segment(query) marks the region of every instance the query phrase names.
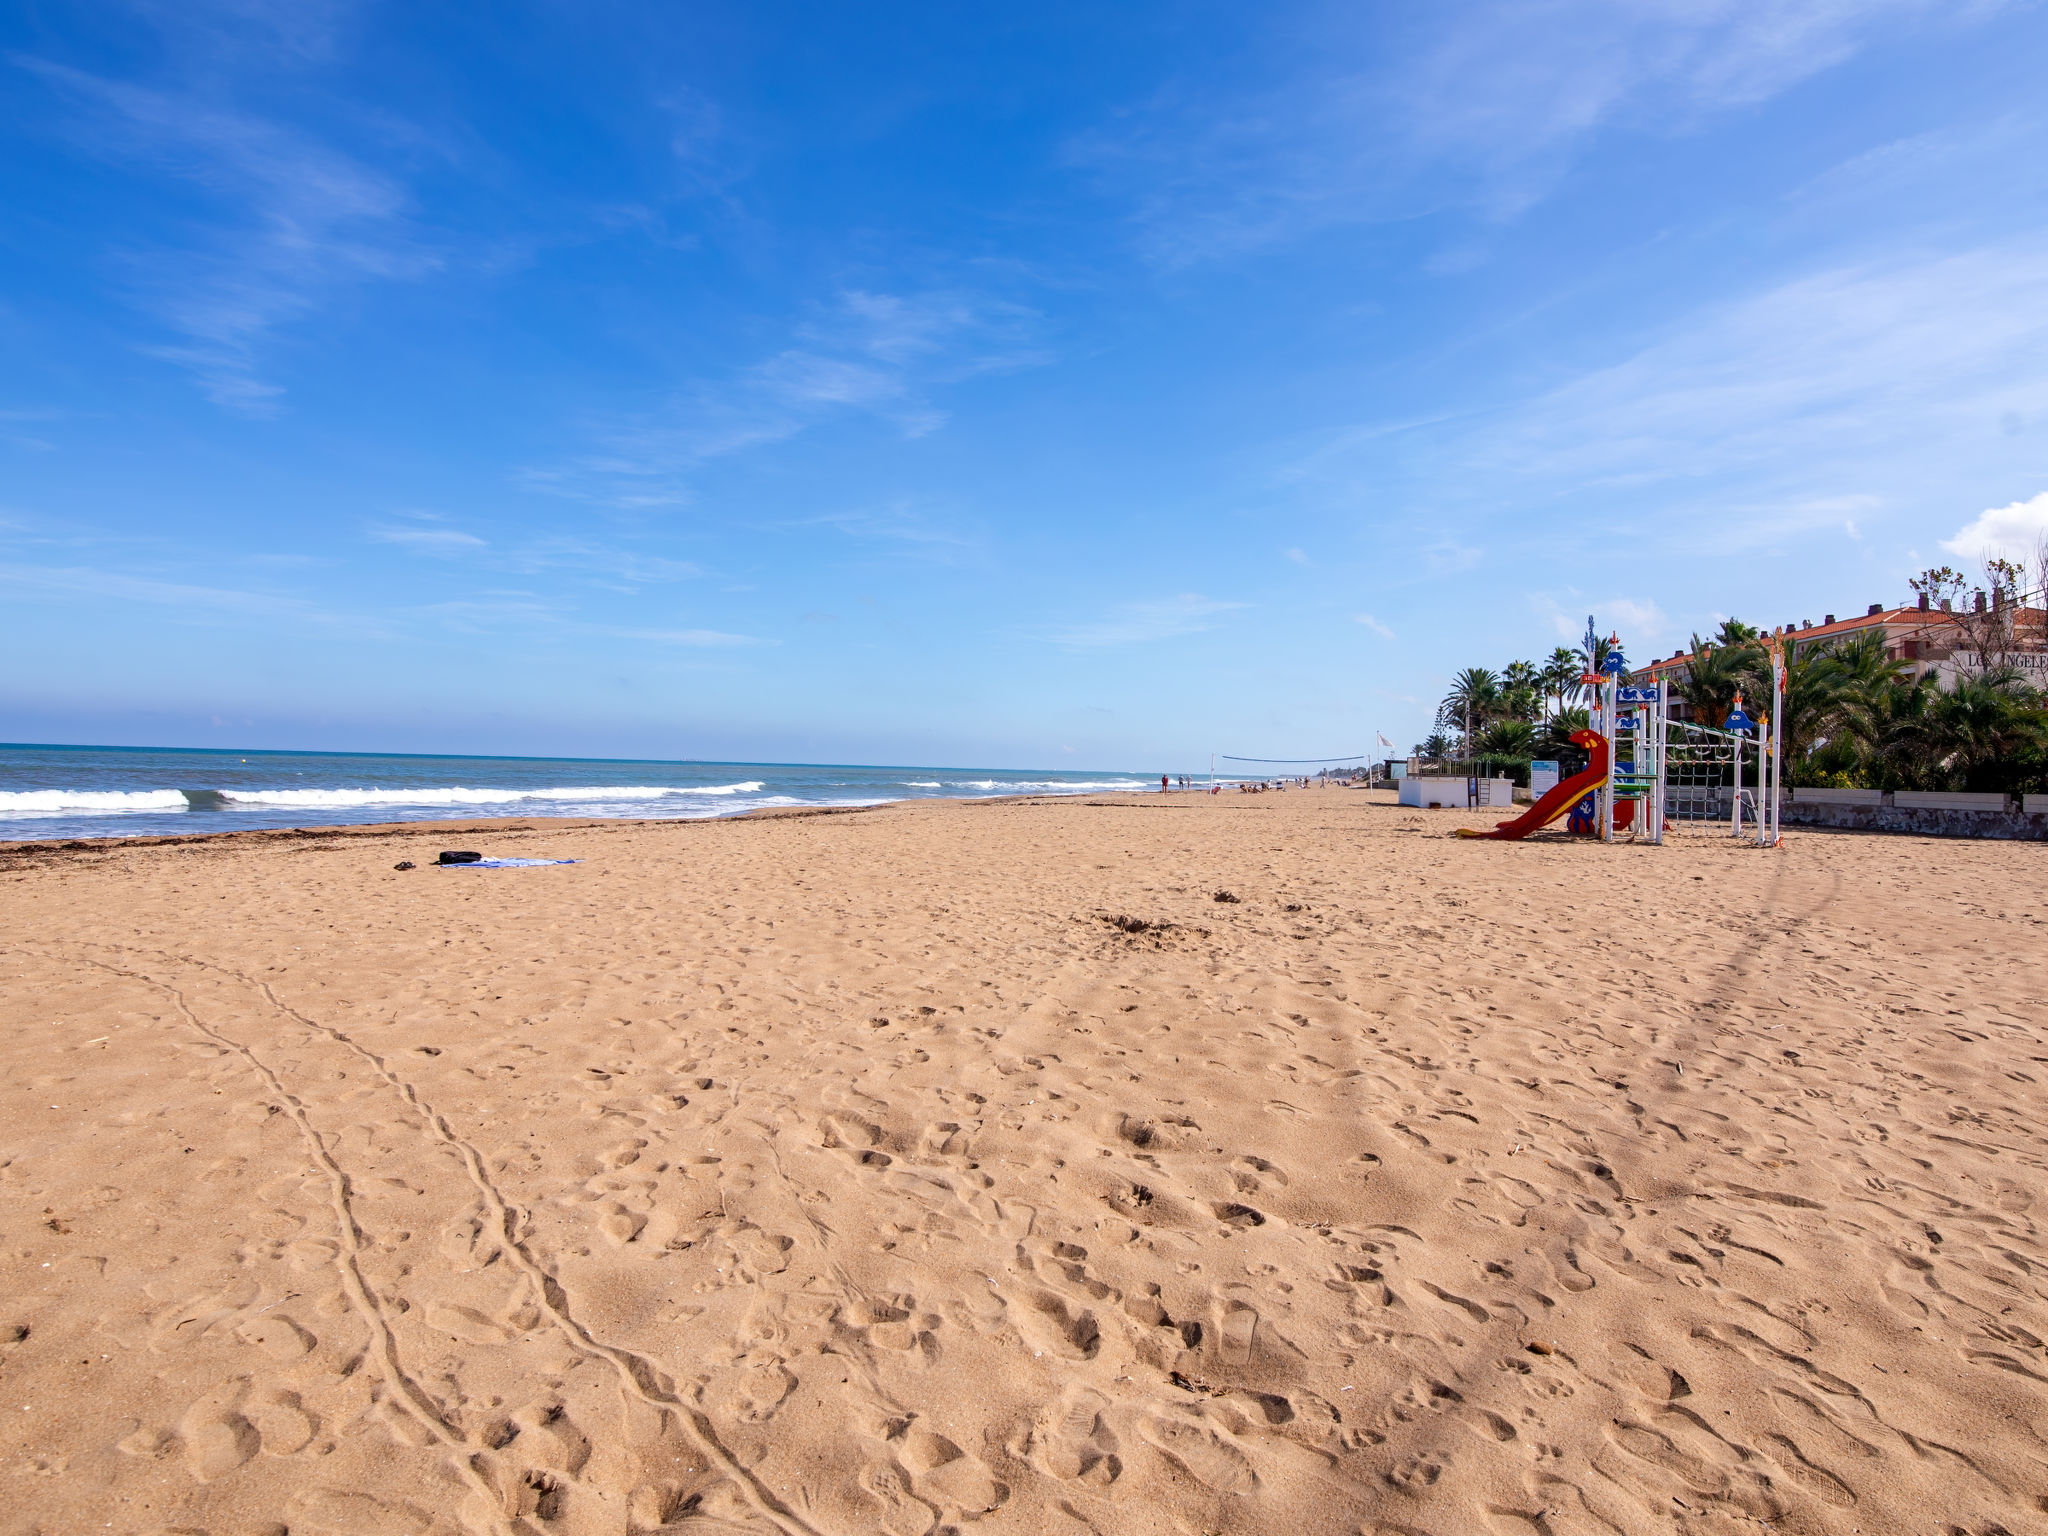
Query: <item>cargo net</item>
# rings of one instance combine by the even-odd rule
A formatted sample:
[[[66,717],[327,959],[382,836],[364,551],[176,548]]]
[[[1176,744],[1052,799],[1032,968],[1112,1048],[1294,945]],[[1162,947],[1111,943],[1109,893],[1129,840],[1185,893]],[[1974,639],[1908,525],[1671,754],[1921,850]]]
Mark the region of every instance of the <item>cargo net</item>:
[[[1737,764],[1741,766],[1741,805],[1743,820],[1750,823],[1755,813],[1759,759],[1757,744],[1749,738],[1688,722],[1672,721],[1667,723],[1665,797],[1667,820],[1678,822],[1730,822],[1735,810]]]

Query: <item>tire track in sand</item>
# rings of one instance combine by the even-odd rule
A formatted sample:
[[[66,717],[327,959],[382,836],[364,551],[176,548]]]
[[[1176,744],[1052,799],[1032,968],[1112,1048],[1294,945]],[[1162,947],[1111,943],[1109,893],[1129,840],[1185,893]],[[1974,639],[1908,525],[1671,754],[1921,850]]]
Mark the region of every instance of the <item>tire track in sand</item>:
[[[178,986],[141,972],[86,956],[85,964],[155,989],[167,996],[187,1023],[204,1038],[240,1057],[267,1083],[293,1121],[311,1157],[328,1179],[339,1241],[334,1263],[345,1294],[372,1337],[378,1370],[393,1397],[432,1442],[451,1450],[466,1451],[472,1448],[400,1360],[397,1341],[384,1306],[364,1280],[360,1269],[361,1233],[354,1216],[350,1180],[310,1118],[303,1101],[287,1087],[276,1071],[250,1047],[203,1020]],[[497,1494],[468,1455],[452,1458],[488,1506],[495,1506]],[[505,1519],[500,1528],[511,1534],[518,1529]]]
[[[674,1412],[700,1450],[739,1490],[755,1511],[789,1536],[824,1536],[744,1468],[727,1450],[705,1414],[664,1383],[664,1375],[653,1362],[635,1352],[601,1340],[575,1316],[556,1276],[532,1254],[520,1232],[520,1213],[491,1179],[479,1149],[456,1133],[447,1120],[378,1054],[337,1027],[320,1022],[277,996],[270,984],[236,969],[198,958],[145,951],[231,978],[261,995],[275,1011],[346,1049],[365,1062],[419,1116],[432,1137],[456,1153],[490,1214],[507,1256],[532,1285],[546,1316],[574,1350],[612,1365],[624,1392],[649,1406]],[[278,1090],[290,1098],[280,1081],[247,1050],[220,1036],[220,1043],[242,1051]],[[290,1099],[304,1132],[316,1136],[295,1097]],[[137,978],[172,991],[167,985],[138,974]],[[444,1433],[453,1433],[436,1415]]]

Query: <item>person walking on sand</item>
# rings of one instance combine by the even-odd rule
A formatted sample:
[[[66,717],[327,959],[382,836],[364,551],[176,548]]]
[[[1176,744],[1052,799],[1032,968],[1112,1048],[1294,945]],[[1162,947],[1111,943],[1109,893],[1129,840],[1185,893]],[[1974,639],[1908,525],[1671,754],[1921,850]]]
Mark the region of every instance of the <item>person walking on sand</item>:
[[[1161,774],[1161,792],[1166,794],[1169,790],[1169,776],[1165,774]]]

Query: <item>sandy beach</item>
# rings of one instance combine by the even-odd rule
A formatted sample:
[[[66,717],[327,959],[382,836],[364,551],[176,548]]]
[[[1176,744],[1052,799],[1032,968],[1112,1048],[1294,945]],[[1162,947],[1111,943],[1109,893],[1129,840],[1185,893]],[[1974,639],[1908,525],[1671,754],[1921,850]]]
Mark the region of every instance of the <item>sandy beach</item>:
[[[0,850],[5,1065],[0,1160],[7,1535],[454,1536],[458,1533],[1198,1533],[2011,1532],[2048,1531],[2048,1251],[2038,1227],[2048,1089],[2048,884],[2033,846],[1794,832],[1773,852],[1680,830],[1664,848],[1457,842],[1449,829],[1490,821],[1337,791],[948,802],[726,821],[422,827]],[[581,863],[493,872],[427,868],[446,846]]]

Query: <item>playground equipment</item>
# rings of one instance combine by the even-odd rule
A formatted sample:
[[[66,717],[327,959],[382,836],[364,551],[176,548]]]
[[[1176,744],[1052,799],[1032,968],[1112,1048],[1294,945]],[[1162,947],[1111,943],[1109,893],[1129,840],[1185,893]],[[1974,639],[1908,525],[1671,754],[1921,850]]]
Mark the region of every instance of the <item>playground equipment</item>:
[[[1567,815],[1567,830],[1613,842],[1624,832],[1633,841],[1662,844],[1668,821],[1727,821],[1731,837],[1743,838],[1747,819],[1759,847],[1779,845],[1780,745],[1785,673],[1781,644],[1766,643],[1772,666],[1773,707],[1759,723],[1744,713],[1741,697],[1720,729],[1671,719],[1668,682],[1625,682],[1629,668],[1617,639],[1611,639],[1599,674],[1589,671],[1581,682],[1597,691],[1589,713],[1591,729],[1574,732],[1572,740],[1589,754],[1589,766],[1546,793],[1525,813],[1486,832],[1460,828],[1458,836],[1517,841]],[[1753,799],[1744,786],[1752,762],[1756,792]]]
[[[1590,797],[1602,789],[1608,778],[1608,741],[1592,729],[1573,732],[1572,741],[1587,752],[1590,760],[1588,768],[1561,781],[1541,797],[1523,815],[1500,823],[1491,832],[1462,827],[1456,831],[1459,837],[1518,840],[1576,810]]]

